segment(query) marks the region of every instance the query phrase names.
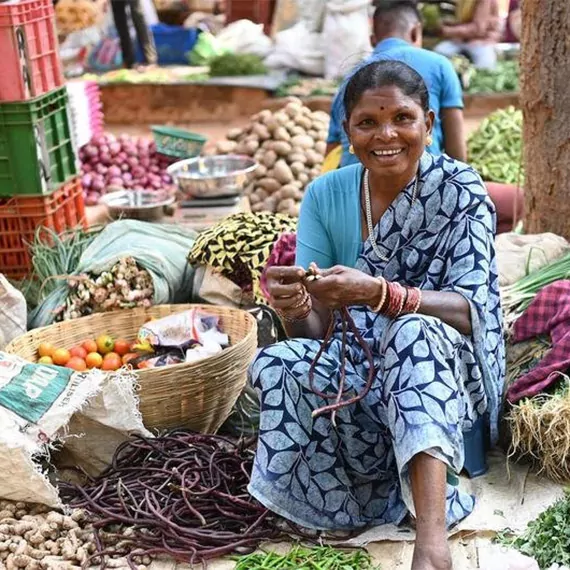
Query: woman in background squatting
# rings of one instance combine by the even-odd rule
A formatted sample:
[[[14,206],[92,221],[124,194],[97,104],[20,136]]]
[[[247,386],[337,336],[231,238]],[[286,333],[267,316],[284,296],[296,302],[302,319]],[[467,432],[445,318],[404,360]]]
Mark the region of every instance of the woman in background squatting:
[[[471,167],[444,156],[433,156],[426,152],[433,123],[425,83],[415,71],[399,61],[380,61],[361,68],[349,82],[344,99],[347,131],[353,151],[362,163],[328,173],[310,184],[302,206],[297,235],[297,267],[272,267],[266,276],[271,305],[282,315],[291,339],[263,349],[251,366],[251,378],[261,400],[260,434],[250,487],[251,494],[276,513],[307,527],[319,529],[348,529],[388,523],[400,524],[410,515],[417,531],[412,570],[450,570],[452,563],[445,530],[472,512],[475,500],[447,482],[447,470],[460,473],[464,462],[463,435],[482,414],[490,414],[492,438],[496,435],[505,364],[494,240],[495,213],[479,175]],[[308,372],[328,325],[332,308],[347,306],[373,357],[376,375],[371,391],[359,403],[339,409],[334,426],[329,414],[313,419],[311,412],[331,402],[311,391]],[[337,322],[333,338],[315,367],[315,389],[335,396],[340,376],[341,327]],[[362,392],[370,365],[362,347],[349,335],[346,350],[346,399]],[[311,265],[322,276],[318,281],[307,282],[305,270]]]

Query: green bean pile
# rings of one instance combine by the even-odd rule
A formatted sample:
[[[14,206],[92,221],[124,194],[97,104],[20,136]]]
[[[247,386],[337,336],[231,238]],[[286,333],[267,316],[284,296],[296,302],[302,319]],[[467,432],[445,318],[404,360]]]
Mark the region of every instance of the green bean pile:
[[[278,554],[273,552],[255,553],[236,558],[237,562],[234,570],[265,570],[269,569],[282,570],[380,570],[380,566],[373,565],[370,555],[364,550],[345,551],[326,546],[308,548],[297,545],[284,555]]]
[[[471,134],[468,139],[468,162],[477,170],[484,180],[494,182],[510,184],[523,185],[524,181],[524,173],[522,163],[522,112],[511,106],[494,112],[483,121],[478,129]]]
[[[474,70],[470,77],[466,92],[469,94],[510,93],[519,91],[519,69],[518,62],[506,60],[508,61],[499,61],[496,68],[491,70],[479,69],[481,70]]]

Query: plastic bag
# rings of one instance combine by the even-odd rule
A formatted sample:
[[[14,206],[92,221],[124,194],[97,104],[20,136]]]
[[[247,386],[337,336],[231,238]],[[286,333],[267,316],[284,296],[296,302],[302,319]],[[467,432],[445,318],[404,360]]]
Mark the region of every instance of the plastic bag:
[[[299,12],[299,19],[303,21],[305,27],[309,33],[321,33],[322,31],[324,21],[326,5],[326,0],[304,0],[303,2],[299,2],[298,6]]]
[[[196,232],[169,224],[157,224],[131,220],[120,220],[107,225],[83,253],[74,274],[88,273],[99,274],[108,270],[122,258],[133,257],[141,268],[146,269],[152,275],[154,290],[153,304],[170,304],[188,301],[192,297],[193,275],[194,271],[187,261],[188,254],[195,240]],[[51,324],[54,319],[53,311],[66,300],[69,290],[66,282],[62,281],[59,285],[30,315],[29,323],[30,329]]]
[[[272,42],[270,38],[263,33],[263,25],[254,23],[249,20],[239,20],[230,24],[219,33],[216,38],[222,47],[237,53],[250,54],[258,55],[260,57],[266,57],[272,49]]]
[[[15,338],[26,332],[27,308],[25,299],[22,293],[9,283],[5,276],[0,273],[0,350]]]
[[[217,38],[212,34],[208,32],[201,32],[195,44],[189,55],[189,61],[192,66],[203,66],[208,65],[210,61],[214,58],[227,53],[227,49],[223,47]]]
[[[109,441],[118,444],[128,438],[129,433],[152,436],[143,426],[135,393],[136,379],[134,373],[123,370],[110,374],[97,370],[80,373],[61,367],[33,364],[15,355],[0,352],[0,497],[15,501],[39,503],[54,507],[62,506],[57,491],[36,461],[49,452],[49,446],[56,440],[68,442],[78,465],[84,467],[92,474],[98,472],[88,466],[108,464],[115,448]],[[87,456],[88,465],[82,460]]]
[[[325,20],[323,30],[323,36],[326,42],[325,61],[325,78],[330,79],[335,79],[343,77],[357,64],[365,58],[371,51],[369,36],[369,19],[368,14],[369,0],[352,0],[348,2],[341,0],[327,1]]]
[[[300,71],[311,75],[322,76],[325,68],[325,56],[323,38],[321,34],[309,30],[307,25],[304,21],[300,21],[294,26],[276,34],[274,48],[265,60],[265,66],[275,69],[288,69]]]

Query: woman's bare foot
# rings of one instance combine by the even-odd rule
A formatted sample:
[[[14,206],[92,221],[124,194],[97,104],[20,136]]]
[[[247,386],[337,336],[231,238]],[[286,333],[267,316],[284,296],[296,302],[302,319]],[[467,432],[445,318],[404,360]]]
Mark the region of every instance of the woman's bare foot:
[[[446,539],[443,544],[434,542],[433,540],[429,541],[416,540],[411,570],[452,570],[452,566],[451,553]]]

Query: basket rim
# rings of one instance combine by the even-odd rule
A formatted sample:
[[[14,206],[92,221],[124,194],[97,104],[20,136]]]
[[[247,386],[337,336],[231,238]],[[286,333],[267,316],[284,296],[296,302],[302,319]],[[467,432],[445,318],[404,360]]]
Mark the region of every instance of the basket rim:
[[[227,357],[233,353],[240,350],[251,341],[251,337],[257,334],[257,323],[254,317],[247,311],[233,307],[195,303],[188,304],[170,304],[154,305],[148,309],[140,307],[131,309],[124,309],[119,312],[123,313],[128,311],[133,312],[146,312],[153,309],[179,306],[184,308],[179,312],[183,312],[194,308],[207,309],[213,307],[219,310],[221,309],[231,314],[239,312],[244,314],[245,318],[249,325],[249,329],[242,339],[235,344],[232,344],[222,351],[194,362],[175,364],[163,367],[140,370],[135,370],[135,373],[144,375],[154,372],[160,372],[166,369],[170,371],[185,367],[186,370],[201,367],[207,361],[211,362],[221,356]],[[18,353],[13,351],[13,347],[16,343],[21,342],[24,337],[44,332],[55,327],[79,323],[85,323],[86,319],[93,320],[106,316],[116,316],[118,311],[107,313],[98,313],[76,319],[54,323],[50,325],[30,330],[12,340],[3,350],[8,353],[18,355]]]
[[[186,130],[175,127],[171,127],[164,125],[152,125],[151,128],[152,133],[155,134],[180,138],[194,142],[199,143],[203,143],[207,142],[207,138],[203,135]]]

